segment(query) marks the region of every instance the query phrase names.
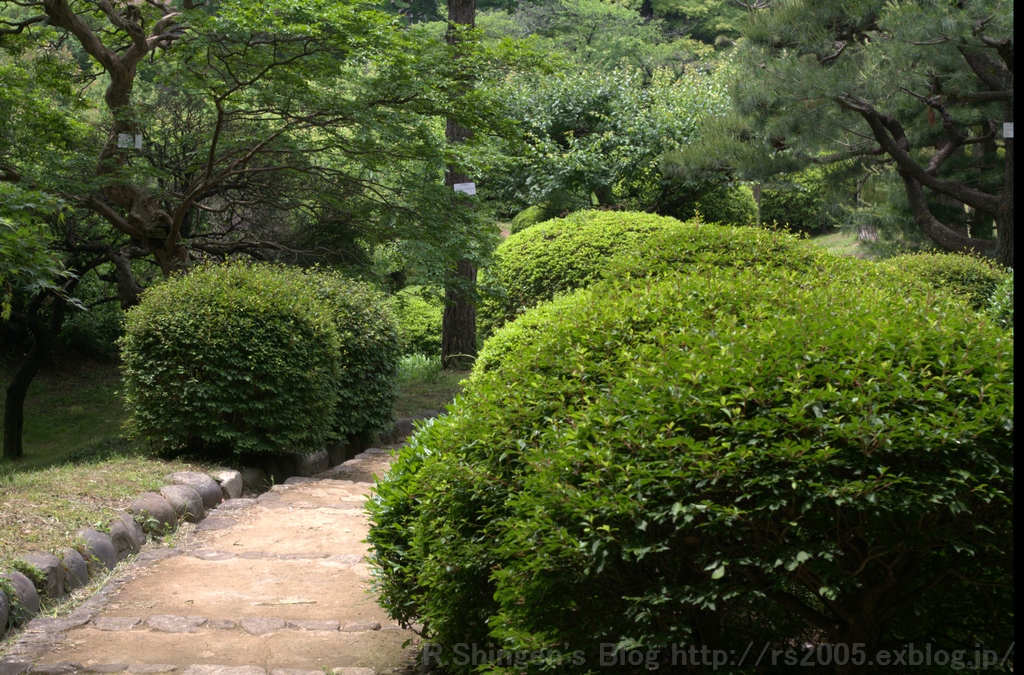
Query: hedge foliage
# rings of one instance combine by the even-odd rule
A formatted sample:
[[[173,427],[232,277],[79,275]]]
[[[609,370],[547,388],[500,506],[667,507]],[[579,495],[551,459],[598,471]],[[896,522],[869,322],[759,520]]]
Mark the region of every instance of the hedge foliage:
[[[316,294],[329,306],[338,334],[341,359],[336,385],[337,401],[335,409],[333,432],[337,440],[366,439],[390,425],[397,392],[398,363],[401,352],[396,323],[381,292],[368,284],[351,279],[335,272],[313,270],[306,274],[315,284]]]
[[[762,223],[767,224],[777,223],[791,231],[806,233],[818,233],[823,231],[827,225],[826,214],[830,207],[826,185],[826,173],[821,167],[812,167],[793,174],[780,176],[775,186],[763,188],[760,207]]]
[[[125,397],[136,433],[162,447],[207,452],[240,452],[315,451],[331,439],[341,364],[340,341],[330,308],[322,302],[304,274],[277,267],[229,264],[199,268],[146,291],[140,304],[128,312],[121,342]]]
[[[1012,329],[1013,324],[1014,278],[1013,271],[1011,269],[1005,279],[997,286],[990,299],[988,311],[998,323],[1006,328]]]
[[[658,207],[658,213],[686,221],[692,219],[698,214],[703,222],[733,225],[751,225],[756,222],[757,208],[752,189],[747,185],[733,186],[707,181],[694,186],[688,185],[677,188],[664,203]]]
[[[878,263],[881,268],[905,278],[910,282],[919,282],[924,285],[960,297],[976,309],[982,309],[989,305],[992,296],[1001,282],[1007,278],[1008,273],[990,261],[975,256],[947,253],[929,252],[902,255],[886,259]]]
[[[444,304],[443,293],[417,286],[408,286],[391,297],[389,304],[396,321],[401,351],[402,355],[421,354],[430,356],[441,355],[441,338]]]
[[[510,233],[515,234],[539,223],[555,218],[561,210],[544,205],[535,205],[527,208],[517,214],[511,221]]]
[[[808,641],[883,643],[925,634],[945,649],[979,641],[991,646],[1012,633],[1012,586],[1013,339],[992,321],[939,294],[908,292],[898,283],[856,284],[725,268],[709,275],[666,273],[657,279],[614,279],[546,304],[496,334],[495,341],[531,322],[531,330],[486,371],[480,365],[450,413],[421,430],[403,450],[372,501],[371,558],[382,603],[396,620],[423,622],[430,638],[449,648],[456,643],[495,644],[513,650],[583,649],[586,663],[559,662],[558,672],[593,671],[600,642],[626,649],[661,649],[659,665],[667,665],[670,643],[702,644],[742,653],[750,639],[779,650]],[[451,670],[472,670],[449,660]]]
[[[135,432],[160,447],[218,456],[230,453],[313,452],[334,440],[366,437],[389,423],[396,390],[398,342],[394,324],[380,293],[367,285],[324,270],[305,271],[278,266],[233,263],[201,267],[148,290],[139,305],[128,313],[121,345],[126,399]]]
[[[491,267],[485,273],[491,293],[479,307],[480,323],[495,328],[512,319],[523,310],[562,293],[586,286],[601,278],[607,261],[614,255],[634,249],[651,234],[676,221],[670,218],[640,212],[580,211],[563,218],[549,220],[510,236],[496,249]]]

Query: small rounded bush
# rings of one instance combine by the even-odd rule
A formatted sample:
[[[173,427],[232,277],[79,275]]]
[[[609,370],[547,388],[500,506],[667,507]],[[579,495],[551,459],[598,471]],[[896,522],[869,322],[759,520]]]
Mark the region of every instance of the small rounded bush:
[[[494,644],[512,650],[584,650],[584,664],[562,660],[558,672],[593,672],[601,643],[639,650],[659,649],[658,666],[670,666],[672,644],[696,644],[743,653],[751,639],[780,650],[803,642],[862,643],[865,650],[922,634],[943,649],[978,641],[991,646],[1012,633],[1012,586],[1013,404],[1013,337],[959,303],[892,285],[765,276],[754,269],[604,282],[536,309],[522,318],[544,317],[491,371],[477,372],[448,414],[422,429],[400,455],[370,501],[372,560],[383,605],[401,622],[421,622],[449,656],[454,643]],[[447,662],[451,670],[472,670],[458,661]],[[517,330],[517,321],[494,336]]]
[[[823,232],[826,222],[824,213],[828,207],[824,170],[819,167],[812,167],[793,174],[780,176],[775,186],[763,188],[760,207],[762,224],[776,223],[794,232],[813,233]]]
[[[751,188],[744,185],[733,187],[711,182],[704,182],[695,187],[691,186],[681,187],[662,205],[657,209],[659,213],[683,220],[691,220],[698,212],[703,222],[736,225],[750,225],[756,223],[757,207]]]
[[[481,304],[479,309],[480,321],[494,328],[512,319],[523,310],[562,293],[586,286],[601,278],[606,262],[614,255],[634,249],[651,234],[676,221],[669,218],[638,212],[580,211],[563,218],[550,220],[508,237],[496,250],[492,264],[487,270],[487,280],[492,292]]]
[[[125,398],[136,434],[163,448],[212,454],[254,452],[311,452],[322,448],[331,436],[337,404],[341,356],[338,333],[330,311],[301,272],[278,266],[234,264],[203,266],[146,291],[140,304],[127,313],[124,336],[120,342],[123,364]]]
[[[982,309],[988,306],[995,290],[1007,277],[1008,273],[993,263],[978,257],[959,254],[930,252],[901,255],[878,262],[880,267],[899,277],[906,279],[907,283],[919,283],[960,297],[976,309]]]
[[[336,383],[337,399],[333,432],[338,440],[369,440],[371,436],[389,425],[397,392],[398,363],[401,352],[395,321],[387,307],[384,295],[372,286],[338,274],[317,269],[307,273],[316,295],[327,304],[339,336],[340,366]]]
[[[390,298],[389,306],[396,319],[401,351],[402,355],[421,354],[432,356],[440,355],[444,302],[442,293],[434,292],[415,285],[403,289]]]
[[[512,220],[510,230],[510,234],[515,234],[524,230],[536,224],[550,220],[557,216],[559,210],[543,205],[535,205],[527,208],[517,214]]]

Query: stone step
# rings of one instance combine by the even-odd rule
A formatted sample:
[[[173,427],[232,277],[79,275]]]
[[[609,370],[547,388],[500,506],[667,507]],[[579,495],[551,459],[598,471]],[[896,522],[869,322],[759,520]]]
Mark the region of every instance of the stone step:
[[[63,633],[62,639],[43,654],[26,654],[22,656],[38,658],[33,668],[54,668],[59,664],[79,664],[78,670],[95,669],[98,665],[125,664],[136,666],[173,665],[181,672],[194,665],[257,666],[269,673],[273,669],[286,668],[322,670],[344,667],[372,668],[376,670],[393,669],[394,654],[402,652],[404,643],[415,635],[409,631],[396,629],[357,632],[304,630],[285,627],[268,632],[248,633],[240,627],[228,629],[196,629],[192,632],[165,632],[147,628],[118,631],[106,631],[87,626]]]

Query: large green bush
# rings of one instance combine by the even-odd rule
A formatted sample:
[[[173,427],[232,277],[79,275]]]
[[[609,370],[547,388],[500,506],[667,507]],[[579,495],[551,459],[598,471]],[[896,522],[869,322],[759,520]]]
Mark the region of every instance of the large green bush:
[[[396,320],[402,355],[423,354],[430,356],[441,355],[441,338],[444,304],[443,292],[416,286],[411,286],[403,289],[391,297],[389,304]]]
[[[995,290],[1007,277],[1008,273],[988,260],[972,256],[957,254],[931,252],[925,253],[906,254],[886,259],[878,263],[880,267],[904,279],[909,283],[919,283],[960,297],[977,310],[987,307]]]
[[[582,651],[584,664],[563,660],[559,672],[596,671],[601,642],[625,649],[660,649],[656,665],[669,666],[673,642],[744,652],[750,639],[780,650],[810,642],[862,643],[869,654],[879,645],[926,639],[937,649],[981,642],[994,649],[1012,633],[1013,541],[1013,339],[993,322],[937,294],[907,293],[902,286],[774,276],[752,269],[603,283],[533,310],[544,319],[487,371],[478,370],[449,414],[418,432],[376,488],[369,541],[383,606],[398,620],[423,623],[430,638],[445,646],[452,670],[471,670],[450,651],[455,643],[493,644],[513,650]],[[786,672],[786,665],[764,662],[765,672]]]
[[[705,273],[720,268],[756,269],[766,273],[798,273],[808,275],[807,281],[811,283],[826,269],[838,266],[853,270],[853,266],[791,234],[772,230],[705,223],[693,220],[683,223],[674,223],[653,234],[642,243],[635,256],[619,256],[607,263],[607,275],[615,277],[639,277],[656,276],[669,272]],[[859,273],[865,266],[859,265],[855,267]]]
[[[601,278],[608,261],[614,255],[632,250],[655,232],[677,221],[669,218],[638,212],[582,211],[535,225],[509,237],[496,249],[491,267],[487,269],[486,280],[491,293],[479,307],[480,322],[492,329],[512,319],[523,310],[562,293],[586,286]]]
[[[140,304],[128,312],[122,346],[125,397],[136,433],[161,447],[214,453],[241,452],[316,451],[332,436],[337,403],[341,356],[338,333],[329,307],[319,297],[306,275],[283,267],[228,264],[199,268],[146,291]]]
[[[337,273],[315,270],[308,273],[317,296],[327,304],[336,327],[339,339],[340,365],[336,386],[337,396],[333,431],[337,439],[366,441],[390,424],[397,391],[398,362],[401,352],[395,320],[387,307],[384,295],[368,284],[353,280]]]

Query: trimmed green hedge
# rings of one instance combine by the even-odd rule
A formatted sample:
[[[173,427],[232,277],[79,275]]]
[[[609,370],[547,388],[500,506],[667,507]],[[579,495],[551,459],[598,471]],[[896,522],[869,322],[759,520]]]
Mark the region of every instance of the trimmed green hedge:
[[[517,214],[512,220],[510,230],[510,234],[515,234],[535,225],[555,218],[561,210],[556,208],[545,205],[535,205],[527,208]]]
[[[511,650],[582,651],[582,666],[574,659],[560,661],[558,672],[591,672],[599,662],[600,643],[638,650],[661,649],[657,664],[668,667],[672,643],[706,645],[743,654],[750,639],[782,650],[807,641],[864,643],[864,649],[922,634],[944,649],[979,641],[993,646],[1012,633],[1012,587],[1013,403],[1013,342],[994,322],[938,294],[908,293],[900,283],[856,284],[745,269],[702,275],[666,273],[659,279],[609,281],[554,301],[522,317],[532,328],[499,360],[477,371],[449,414],[421,430],[403,450],[371,500],[371,559],[382,604],[400,622],[422,622],[430,639],[443,645],[451,671],[472,670],[452,657],[455,643],[494,644]],[[492,339],[520,330],[516,321]]]
[[[515,318],[521,311],[562,293],[586,286],[601,278],[608,261],[612,256],[635,249],[656,231],[677,221],[673,219],[640,212],[580,211],[566,217],[547,221],[510,236],[496,249],[492,264],[486,271],[486,279],[491,292],[479,306],[479,322],[491,330]]]
[[[756,224],[757,208],[751,187],[744,185],[734,187],[711,182],[705,182],[694,186],[687,185],[678,187],[658,209],[658,213],[674,217],[680,220],[690,220],[698,214],[703,222],[745,226]]]
[[[981,309],[986,307],[999,284],[1007,278],[1008,273],[990,261],[972,256],[947,253],[930,252],[901,255],[878,262],[879,267],[899,276],[906,278],[909,282],[919,282],[929,287],[960,297],[976,309]]]
[[[314,270],[308,273],[318,297],[328,305],[339,336],[340,368],[336,383],[337,397],[333,432],[338,440],[368,440],[391,423],[394,403],[397,395],[397,381],[398,363],[401,352],[396,323],[386,304],[386,297],[374,287],[333,272]]]
[[[331,311],[316,293],[305,274],[282,267],[234,263],[202,267],[147,290],[140,304],[127,313],[125,333],[120,342],[123,364],[125,398],[135,432],[162,448],[217,454],[233,452],[310,452],[320,449],[331,437],[338,396],[337,383],[341,368],[340,342]]]
[[[1013,329],[1014,279],[1013,271],[1010,270],[1006,277],[997,287],[991,296],[988,311],[991,316],[1001,325],[1005,328]]]
[[[201,267],[146,291],[139,306],[128,312],[125,334],[121,341],[126,399],[135,432],[163,449],[191,451],[212,457],[253,452],[313,452],[336,440],[365,439],[390,424],[395,397],[399,351],[397,333],[383,295],[369,285],[323,270],[304,271],[280,266],[234,263]]]

